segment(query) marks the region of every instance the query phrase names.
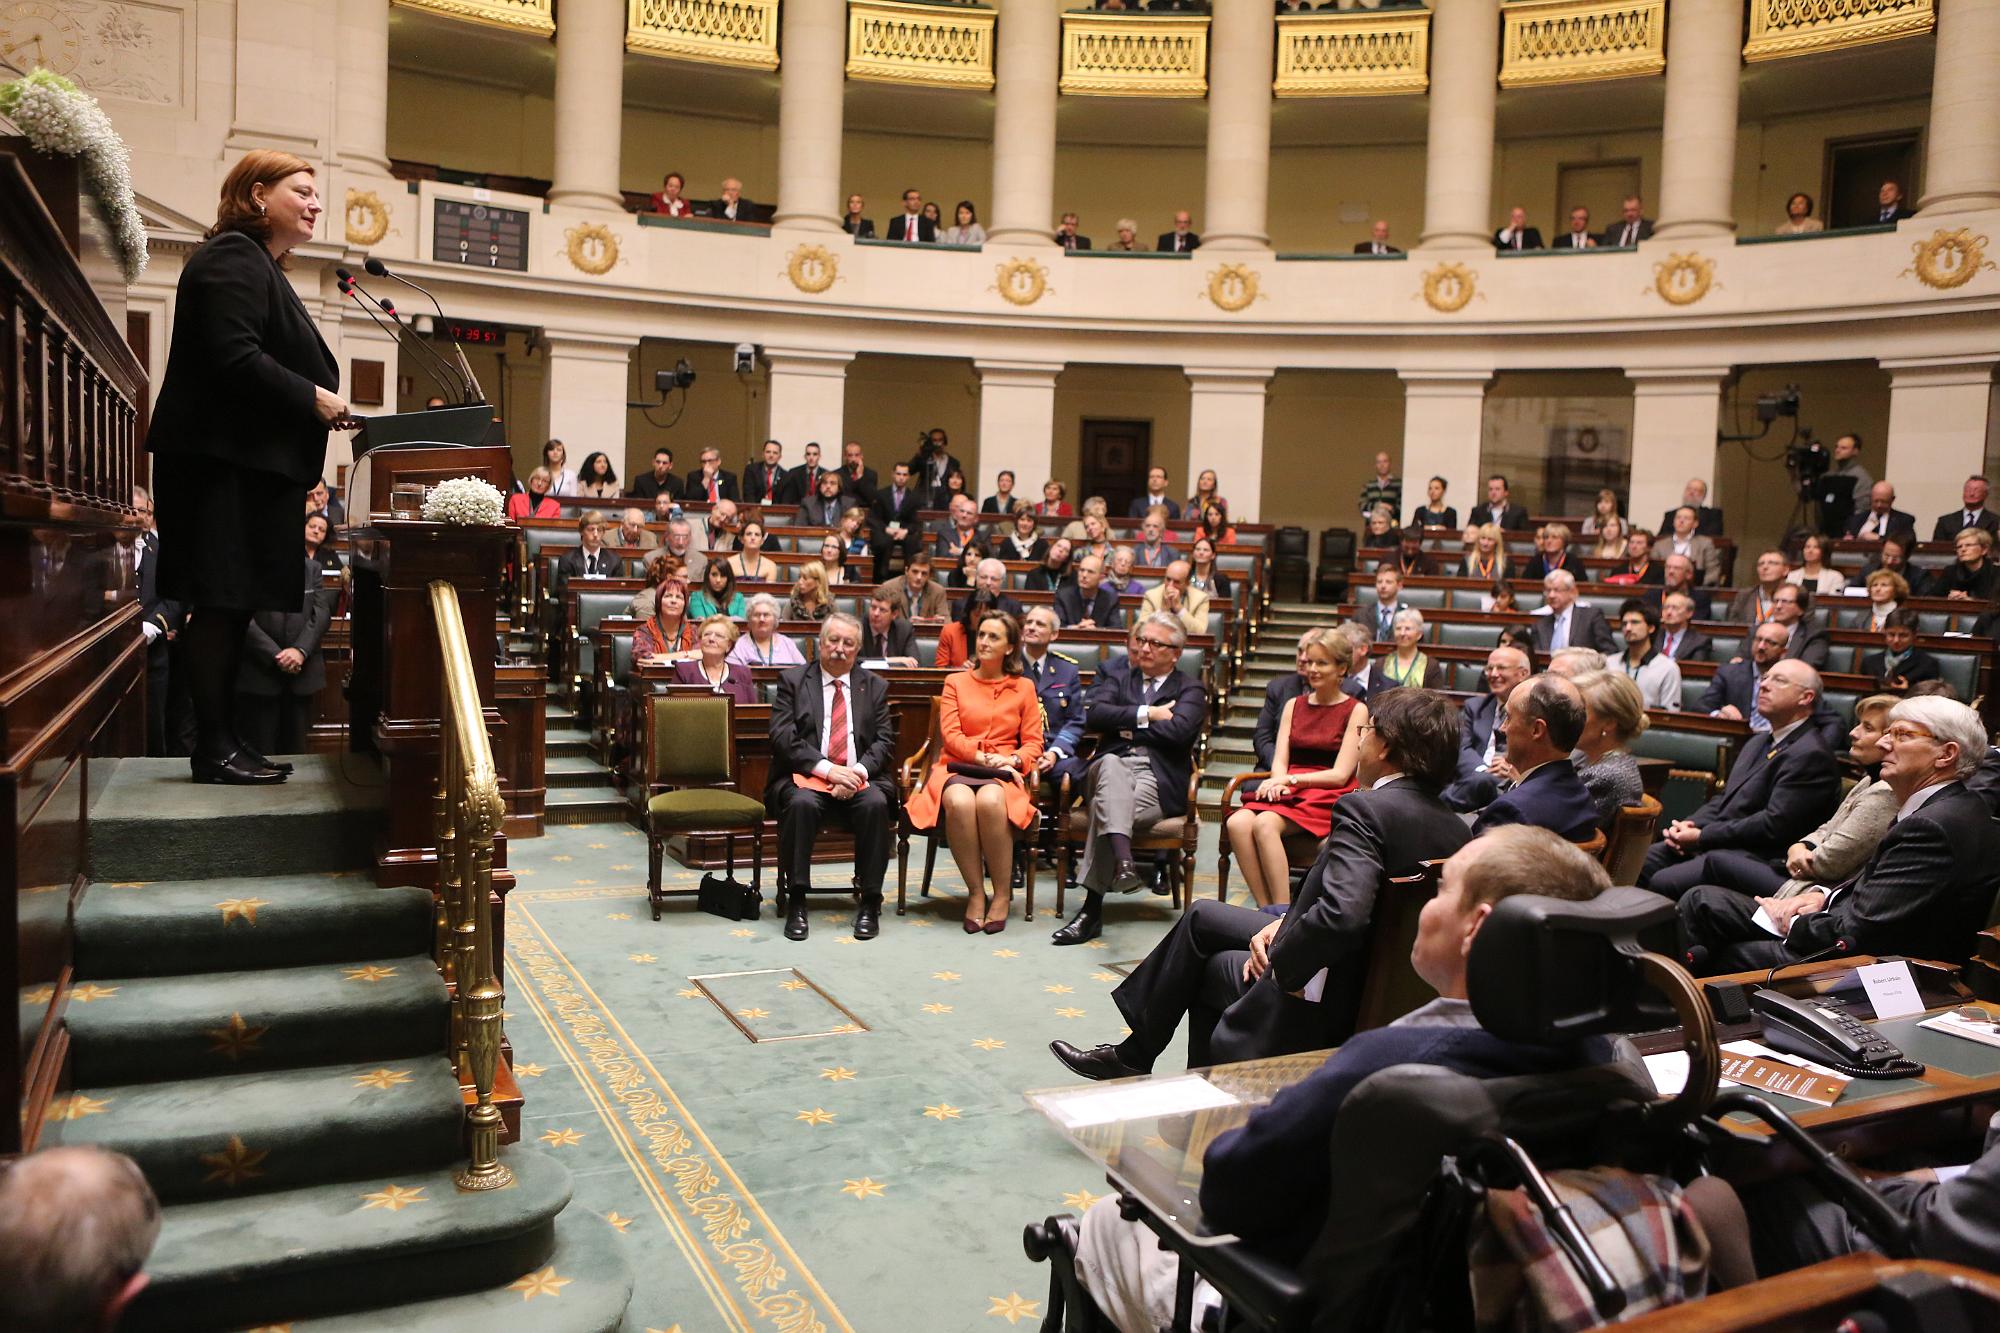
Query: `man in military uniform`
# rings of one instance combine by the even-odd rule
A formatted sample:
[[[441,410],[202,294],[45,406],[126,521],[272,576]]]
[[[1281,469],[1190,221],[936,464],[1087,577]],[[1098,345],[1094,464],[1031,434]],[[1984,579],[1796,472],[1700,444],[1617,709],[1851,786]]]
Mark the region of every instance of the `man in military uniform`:
[[[1021,648],[1024,672],[1034,684],[1043,710],[1044,748],[1037,770],[1053,792],[1059,791],[1063,777],[1068,776],[1073,791],[1080,790],[1086,766],[1076,753],[1085,725],[1084,690],[1080,682],[1080,667],[1075,659],[1051,647],[1059,629],[1058,618],[1049,605],[1033,605],[1024,612]],[[1022,870],[1017,860],[1016,873]]]

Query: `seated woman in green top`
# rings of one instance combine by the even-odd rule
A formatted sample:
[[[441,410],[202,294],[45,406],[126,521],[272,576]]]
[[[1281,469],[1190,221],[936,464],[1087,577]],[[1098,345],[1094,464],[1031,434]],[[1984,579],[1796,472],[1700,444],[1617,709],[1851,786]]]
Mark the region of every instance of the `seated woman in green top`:
[[[716,560],[708,563],[703,576],[702,586],[691,595],[688,618],[697,622],[716,615],[740,618],[746,614],[746,599],[735,587],[736,575],[726,561]]]

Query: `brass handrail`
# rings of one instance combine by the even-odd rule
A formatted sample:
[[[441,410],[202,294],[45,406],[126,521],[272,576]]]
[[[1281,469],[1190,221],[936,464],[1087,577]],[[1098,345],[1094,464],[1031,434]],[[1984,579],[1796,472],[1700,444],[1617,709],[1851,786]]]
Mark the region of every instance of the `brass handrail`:
[[[455,1180],[461,1191],[493,1190],[512,1184],[513,1174],[497,1157],[503,1118],[492,1100],[502,1041],[504,992],[496,976],[491,908],[493,846],[505,812],[455,588],[440,579],[427,585],[438,633],[441,666],[439,780],[434,799],[440,898],[438,963],[453,986],[451,1047],[460,1083],[472,1082],[478,1099],[467,1116],[469,1162]]]

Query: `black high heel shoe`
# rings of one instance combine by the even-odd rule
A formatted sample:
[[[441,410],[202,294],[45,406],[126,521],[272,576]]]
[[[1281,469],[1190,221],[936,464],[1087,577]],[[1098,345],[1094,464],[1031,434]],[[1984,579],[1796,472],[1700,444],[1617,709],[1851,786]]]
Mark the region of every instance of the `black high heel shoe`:
[[[255,766],[243,751],[239,750],[220,760],[196,756],[191,759],[192,780],[198,784],[231,785],[273,785],[285,782],[287,774],[274,768]]]

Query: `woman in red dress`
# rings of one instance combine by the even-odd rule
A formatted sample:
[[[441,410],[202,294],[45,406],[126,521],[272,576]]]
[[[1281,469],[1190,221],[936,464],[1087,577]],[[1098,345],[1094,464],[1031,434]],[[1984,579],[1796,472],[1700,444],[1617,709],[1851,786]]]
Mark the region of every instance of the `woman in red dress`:
[[[1287,832],[1300,828],[1323,840],[1329,832],[1331,806],[1355,786],[1359,751],[1357,741],[1369,713],[1364,703],[1344,693],[1341,686],[1350,669],[1352,653],[1345,635],[1318,629],[1301,650],[1307,691],[1288,702],[1280,718],[1271,774],[1228,819],[1224,831],[1258,906],[1289,902],[1289,863],[1282,840]]]

